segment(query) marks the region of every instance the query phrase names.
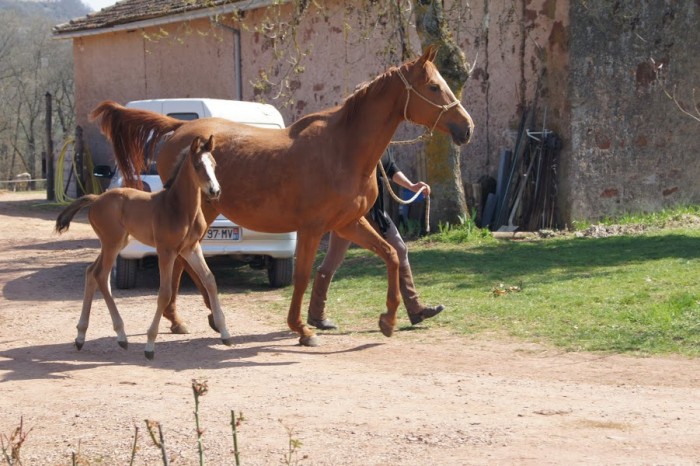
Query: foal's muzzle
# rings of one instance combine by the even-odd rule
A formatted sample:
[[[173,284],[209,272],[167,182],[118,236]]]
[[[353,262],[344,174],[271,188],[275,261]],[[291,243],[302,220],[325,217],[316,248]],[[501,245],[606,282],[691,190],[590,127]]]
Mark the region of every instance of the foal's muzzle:
[[[218,200],[218,197],[219,199],[221,193],[221,189],[218,187],[210,187],[208,192],[207,195],[209,199],[214,200]]]

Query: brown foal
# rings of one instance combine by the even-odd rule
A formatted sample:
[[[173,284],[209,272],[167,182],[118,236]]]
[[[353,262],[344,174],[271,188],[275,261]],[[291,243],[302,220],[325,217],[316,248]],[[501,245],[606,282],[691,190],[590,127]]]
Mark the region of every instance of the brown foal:
[[[84,298],[75,344],[79,351],[84,344],[94,292],[99,288],[108,307],[119,345],[126,349],[128,344],[124,326],[111,293],[109,280],[111,269],[120,250],[125,246],[130,235],[143,243],[156,248],[160,273],[160,282],[156,314],[147,333],[145,355],[149,360],[154,357],[155,343],[160,319],[166,307],[173,297],[173,269],[177,257],[182,257],[196,275],[207,293],[215,324],[220,331],[223,343],[228,345],[232,343],[218,299],[215,280],[204,259],[199,241],[207,229],[208,224],[201,209],[202,192],[209,199],[217,199],[220,194],[220,186],[215,176],[216,163],[212,154],[214,147],[214,135],[207,140],[195,135],[191,140],[191,145],[179,154],[173,176],[159,193],[149,193],[131,188],[120,188],[108,191],[100,195],[86,195],[74,201],[59,214],[55,228],[58,234],[68,230],[71,221],[77,212],[84,208],[89,208],[88,218],[101,243],[101,250],[96,260],[86,269]]]

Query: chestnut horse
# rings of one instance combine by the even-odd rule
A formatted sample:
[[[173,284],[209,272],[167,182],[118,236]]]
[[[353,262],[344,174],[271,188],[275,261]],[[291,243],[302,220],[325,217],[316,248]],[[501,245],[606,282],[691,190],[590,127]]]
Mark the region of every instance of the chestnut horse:
[[[215,325],[220,329],[223,343],[229,346],[232,342],[218,299],[215,280],[206,263],[199,242],[208,226],[201,208],[202,191],[209,199],[216,199],[222,190],[215,176],[216,163],[211,153],[214,148],[213,135],[204,144],[199,136],[195,136],[188,151],[181,151],[175,164],[174,175],[159,193],[150,193],[130,188],[120,188],[108,191],[100,195],[86,195],[74,201],[59,214],[55,228],[58,234],[68,230],[71,221],[77,212],[84,208],[89,208],[88,218],[101,243],[101,251],[97,258],[86,270],[84,298],[75,344],[78,350],[82,348],[88,326],[92,301],[96,288],[100,289],[109,310],[119,346],[126,349],[128,344],[123,323],[111,293],[109,281],[111,269],[119,252],[127,243],[129,235],[148,245],[156,247],[160,274],[160,284],[156,313],[148,332],[144,355],[149,359],[153,359],[160,318],[172,297],[173,269],[176,258],[181,257],[186,261],[199,279],[208,295],[208,301],[211,305]]]
[[[356,91],[342,105],[303,117],[285,129],[258,128],[215,118],[207,118],[184,122],[150,112],[124,108],[112,102],[100,105],[92,114],[93,119],[101,116],[100,129],[112,141],[117,164],[133,183],[138,181],[137,174],[144,168],[147,142],[150,137],[159,138],[172,131],[172,135],[162,144],[157,161],[158,173],[165,179],[172,171],[177,153],[195,136],[214,133],[218,145],[213,154],[217,162],[217,174],[222,183],[222,193],[218,200],[204,203],[202,207],[207,221],[211,222],[220,213],[243,227],[264,232],[297,231],[296,267],[294,273],[294,289],[287,320],[289,327],[299,334],[301,345],[315,346],[318,342],[312,330],[303,324],[301,317],[302,298],[308,284],[315,255],[323,235],[330,231],[376,253],[386,262],[388,277],[387,312],[380,315],[379,326],[384,336],[391,336],[396,322],[396,311],[400,303],[397,253],[370,225],[364,216],[376,199],[378,192],[375,169],[399,124],[406,120],[449,134],[456,144],[468,143],[473,130],[473,121],[444,81],[433,62],[437,50],[431,46],[420,58],[390,69]],[[173,299],[165,315],[173,322],[173,332],[182,326]],[[173,279],[179,280],[177,268]]]

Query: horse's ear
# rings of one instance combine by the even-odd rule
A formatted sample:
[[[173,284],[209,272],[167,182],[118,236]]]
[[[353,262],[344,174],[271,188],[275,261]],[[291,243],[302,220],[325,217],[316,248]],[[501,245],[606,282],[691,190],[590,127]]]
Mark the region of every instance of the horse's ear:
[[[439,49],[439,46],[435,44],[430,44],[425,50],[423,54],[420,58],[419,61],[423,63],[428,62],[434,62],[434,61]]]
[[[204,150],[208,152],[209,152],[213,151],[214,147],[214,138],[212,133],[204,146]]]

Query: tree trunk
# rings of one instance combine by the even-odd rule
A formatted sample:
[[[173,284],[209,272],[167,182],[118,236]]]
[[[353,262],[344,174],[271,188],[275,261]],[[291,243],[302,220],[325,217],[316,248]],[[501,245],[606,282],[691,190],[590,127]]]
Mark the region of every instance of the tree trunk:
[[[427,170],[425,180],[431,187],[431,227],[441,223],[459,224],[459,218],[466,219],[468,214],[461,173],[460,147],[454,144],[449,136],[436,131],[426,144],[424,154]],[[417,32],[424,50],[431,45],[438,45],[440,49],[434,62],[439,71],[458,99],[461,99],[462,89],[469,76],[469,70],[464,54],[459,48],[447,28],[444,18],[444,2],[437,0],[412,0]]]

